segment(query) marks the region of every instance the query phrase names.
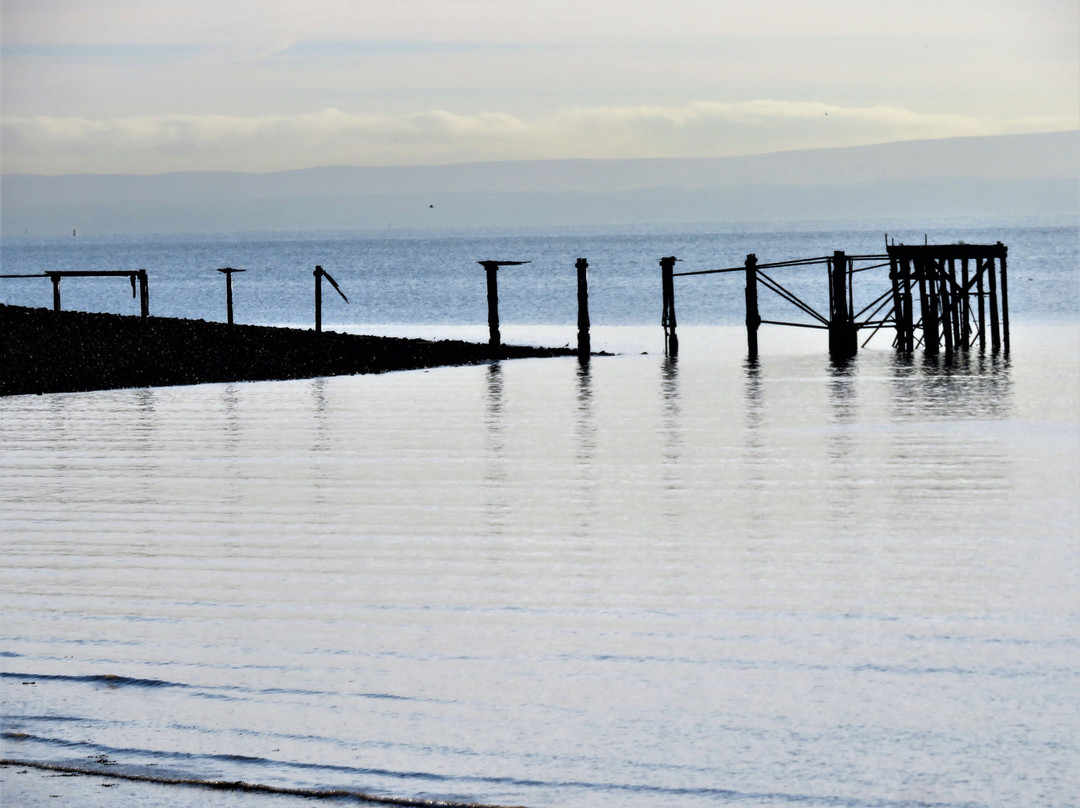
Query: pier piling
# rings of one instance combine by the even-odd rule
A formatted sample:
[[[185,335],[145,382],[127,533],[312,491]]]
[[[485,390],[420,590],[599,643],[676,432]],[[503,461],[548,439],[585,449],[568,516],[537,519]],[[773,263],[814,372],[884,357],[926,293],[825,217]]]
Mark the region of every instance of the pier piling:
[[[234,325],[233,306],[233,297],[232,274],[238,272],[244,272],[244,269],[237,269],[226,267],[228,268],[219,268],[217,271],[224,274],[226,278],[227,304],[227,321],[228,325]],[[318,313],[316,318],[321,320],[321,299],[317,304]]]
[[[660,263],[662,271],[662,297],[663,301],[662,324],[665,335],[665,351],[667,355],[674,357],[678,355],[678,347],[677,324],[674,303],[674,265],[679,259],[673,256],[661,258]]]
[[[313,273],[315,280],[315,331],[319,334],[322,330],[322,302],[321,281],[324,276],[347,304],[349,300],[342,291],[334,279],[321,266],[317,265]]]
[[[755,254],[748,254],[745,263],[746,282],[745,289],[745,322],[747,333],[748,357],[756,360],[758,356],[758,332],[761,322],[758,305],[757,278],[757,259]]]
[[[591,356],[590,323],[588,301],[588,261],[584,258],[579,258],[576,263],[577,277],[578,312],[578,357],[585,360]]]
[[[501,353],[501,338],[498,309],[498,299],[497,272],[500,267],[528,264],[528,261],[499,261],[488,260],[477,262],[485,268],[486,276],[489,335],[489,350],[493,359],[499,358]]]

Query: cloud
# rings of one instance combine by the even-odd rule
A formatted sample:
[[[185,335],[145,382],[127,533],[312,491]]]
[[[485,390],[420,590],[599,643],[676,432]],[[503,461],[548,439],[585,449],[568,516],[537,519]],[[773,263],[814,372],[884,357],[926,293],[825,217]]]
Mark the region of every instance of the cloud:
[[[701,102],[677,106],[576,107],[531,119],[500,112],[465,114],[442,110],[400,115],[348,113],[333,109],[293,115],[234,116],[222,115],[170,115],[99,119],[52,117],[13,118],[3,124],[4,170],[11,173],[152,173],[189,170],[271,171],[325,165],[406,165],[520,159],[672,157],[715,157],[804,148],[823,148],[916,139],[1065,130],[1079,126],[1075,118],[1034,117],[1010,119],[921,112],[889,106],[847,107],[819,103],[762,100],[738,103]]]

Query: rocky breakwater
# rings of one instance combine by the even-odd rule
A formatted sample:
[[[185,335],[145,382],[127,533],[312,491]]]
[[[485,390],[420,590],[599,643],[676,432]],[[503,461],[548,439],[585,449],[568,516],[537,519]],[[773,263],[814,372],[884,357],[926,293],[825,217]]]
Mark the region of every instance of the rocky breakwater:
[[[359,335],[155,317],[145,318],[96,313],[64,312],[0,305],[0,395],[36,394],[126,388],[248,381],[280,380],[483,363],[491,360],[489,346],[453,340],[436,341]],[[575,354],[573,350],[503,346],[500,358],[550,357]]]

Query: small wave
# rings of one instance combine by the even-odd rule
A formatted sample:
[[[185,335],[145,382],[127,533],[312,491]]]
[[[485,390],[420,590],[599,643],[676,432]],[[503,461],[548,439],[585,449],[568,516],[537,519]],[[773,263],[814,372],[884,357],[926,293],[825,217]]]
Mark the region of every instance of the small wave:
[[[382,796],[344,789],[314,789],[281,787],[243,781],[225,781],[178,778],[111,771],[104,772],[96,768],[62,765],[20,760],[0,759],[0,765],[32,768],[69,774],[99,776],[105,773],[109,778],[138,782],[207,788],[215,790],[284,795],[320,799],[346,799],[381,805],[451,808],[509,808],[485,803],[463,802]]]
[[[66,675],[62,674],[35,674],[0,671],[0,678],[21,680],[24,684],[34,684],[39,681],[71,682],[105,686],[111,688],[129,687],[144,688],[172,688],[196,691],[203,697],[225,700],[235,700],[237,692],[245,696],[256,695],[317,696],[333,695],[326,691],[294,688],[250,688],[231,685],[200,685],[150,678],[131,677],[111,674]],[[387,693],[368,692],[349,694],[353,697],[378,700],[429,701],[433,700]]]
[[[178,688],[191,689],[192,685],[155,679],[131,677],[108,674],[73,675],[55,674],[34,674],[0,671],[0,678],[11,679],[17,679],[28,682],[35,681],[62,681],[97,684],[118,688],[128,686],[150,688]]]

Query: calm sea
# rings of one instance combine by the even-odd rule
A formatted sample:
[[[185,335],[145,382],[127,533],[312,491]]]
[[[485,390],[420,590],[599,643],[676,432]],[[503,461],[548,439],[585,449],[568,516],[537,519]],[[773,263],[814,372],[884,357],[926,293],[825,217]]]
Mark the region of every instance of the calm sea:
[[[574,258],[589,259],[594,348],[619,354],[591,360],[547,359],[354,377],[0,398],[0,532],[4,556],[0,580],[1,757],[136,774],[532,806],[996,806],[1074,806],[1080,799],[1080,326],[1077,228],[944,226],[888,234],[898,242],[1004,242],[1009,248],[1012,355],[899,359],[881,334],[848,365],[832,365],[819,332],[762,327],[760,362],[745,362],[741,281],[727,275],[676,279],[682,355],[663,357],[658,258],[676,254],[688,270],[829,254],[882,252],[885,232],[848,229],[404,234],[136,239],[4,239],[3,272],[148,268],[152,314],[224,320],[224,265],[248,269],[234,280],[239,322],[310,325],[314,264],[325,266],[351,300],[325,298],[324,317],[344,330],[485,339],[482,259],[533,260],[499,274],[505,340],[563,345],[575,338]],[[125,279],[63,281],[64,308],[137,312]],[[52,287],[40,279],[0,281],[2,302],[49,306]],[[788,280],[811,298],[825,282],[810,272]]]

